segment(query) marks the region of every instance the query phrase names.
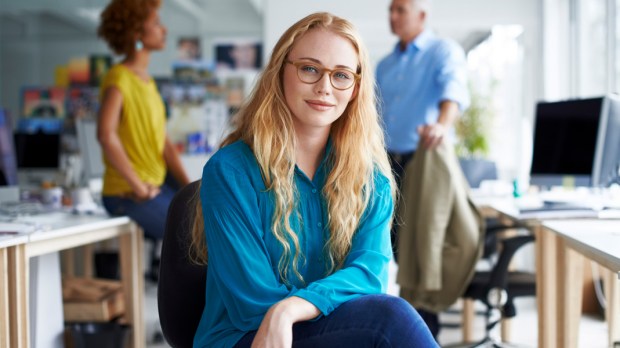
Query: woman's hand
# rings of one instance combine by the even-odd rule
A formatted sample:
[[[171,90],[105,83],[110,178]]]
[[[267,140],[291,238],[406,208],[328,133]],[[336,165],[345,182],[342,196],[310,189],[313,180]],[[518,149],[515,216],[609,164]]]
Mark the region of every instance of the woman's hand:
[[[274,304],[268,311],[263,319],[252,344],[252,348],[274,347],[277,348],[291,348],[293,339],[292,332],[292,325],[297,322],[309,320],[314,318],[320,314],[318,308],[306,300],[296,296],[292,296]]]
[[[131,198],[138,203],[144,202],[152,199],[156,197],[161,191],[159,187],[152,185],[148,183],[143,183],[140,188],[136,189],[132,194]]]
[[[283,310],[281,301],[272,306],[268,311],[263,319],[251,346],[253,348],[273,347],[274,348],[290,348],[292,345],[292,329],[293,323],[291,319]]]

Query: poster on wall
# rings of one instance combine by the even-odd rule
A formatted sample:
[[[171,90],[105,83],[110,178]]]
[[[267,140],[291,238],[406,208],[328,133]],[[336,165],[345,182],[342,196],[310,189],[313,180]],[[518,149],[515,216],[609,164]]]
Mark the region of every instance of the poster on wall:
[[[182,82],[187,82],[191,83],[201,81],[208,81],[212,76],[213,66],[212,62],[210,63],[202,58],[201,42],[199,37],[180,37],[177,41],[177,55],[172,65],[173,75],[175,81]]]
[[[200,40],[198,37],[180,37],[177,42],[177,61],[181,61],[190,62],[197,61],[201,60],[202,55],[201,51]]]
[[[90,81],[89,57],[76,57],[70,59],[67,66],[68,72],[69,85],[85,86],[89,85]]]
[[[59,87],[24,87],[21,92],[22,104],[22,117],[55,118],[57,119],[66,117],[65,105],[66,97],[66,89]]]
[[[41,131],[51,133],[57,133],[61,131],[64,120],[66,116],[66,89],[61,87],[24,87],[21,91],[21,116],[18,120],[17,125],[17,130],[30,133]]]
[[[227,40],[218,40],[215,44],[214,50],[215,50],[216,69],[221,70],[259,70],[262,66],[262,44],[259,40],[245,39],[231,39]]]
[[[89,78],[91,87],[99,87],[104,77],[111,67],[113,62],[112,56],[108,55],[98,55],[97,54],[89,56],[89,64],[90,74]]]

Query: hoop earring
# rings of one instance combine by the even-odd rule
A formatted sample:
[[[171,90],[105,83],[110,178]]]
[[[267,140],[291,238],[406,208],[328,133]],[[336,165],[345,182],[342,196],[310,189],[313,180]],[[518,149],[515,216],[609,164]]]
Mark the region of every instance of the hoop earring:
[[[135,45],[135,49],[136,51],[140,51],[142,50],[144,46],[143,47],[143,43],[140,39],[136,40]]]

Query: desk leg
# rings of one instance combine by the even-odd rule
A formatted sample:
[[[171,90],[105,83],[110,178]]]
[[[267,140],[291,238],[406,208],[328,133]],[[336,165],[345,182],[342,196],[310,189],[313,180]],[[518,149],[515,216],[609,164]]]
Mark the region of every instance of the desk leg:
[[[146,337],[144,330],[144,278],[142,273],[143,243],[142,231],[133,222],[130,227],[131,233],[122,234],[119,238],[119,244],[121,268],[121,280],[123,288],[126,306],[126,318],[131,327],[131,336],[130,347],[137,348],[141,348],[145,347]]]
[[[467,298],[462,299],[463,304],[462,313],[462,328],[463,342],[473,342],[473,325],[475,312],[474,311],[474,303],[473,299]]]
[[[536,239],[535,245],[536,253],[536,290],[538,317],[538,347],[543,348],[554,348],[556,343],[555,335],[556,333],[556,300],[557,296],[556,275],[556,246],[557,238],[554,234],[544,230],[540,224],[532,228]]]
[[[610,294],[606,296],[607,304],[605,314],[608,325],[609,339],[609,346],[614,348],[614,342],[620,342],[620,281],[618,278],[616,273],[606,269],[605,270],[606,277],[605,282],[605,294]]]
[[[89,245],[85,245],[82,247],[83,259],[83,268],[84,266],[83,273],[85,278],[93,278],[94,276],[94,245],[92,244],[87,244]]]
[[[9,320],[10,313],[9,308],[9,286],[10,286],[8,274],[8,248],[0,248],[0,348],[10,348],[9,333],[10,333]]]
[[[501,328],[501,338],[503,342],[511,342],[512,336],[511,334],[512,330],[512,319],[510,318],[505,318],[500,322]]]
[[[557,347],[574,348],[578,347],[579,331],[579,324],[581,316],[581,311],[583,290],[582,286],[583,282],[583,266],[584,260],[583,256],[567,246],[564,240],[560,238],[557,241],[557,252],[558,256],[557,273],[557,280],[560,287],[557,300]]]
[[[10,286],[9,291],[9,306],[10,316],[9,321],[11,341],[11,347],[16,348],[30,348],[29,335],[29,315],[28,311],[29,293],[29,261],[26,254],[25,244],[9,248],[8,261],[9,270],[8,274]]]
[[[76,275],[75,268],[75,253],[74,249],[68,249],[60,251],[62,266],[62,271],[64,275],[68,276],[73,277]]]

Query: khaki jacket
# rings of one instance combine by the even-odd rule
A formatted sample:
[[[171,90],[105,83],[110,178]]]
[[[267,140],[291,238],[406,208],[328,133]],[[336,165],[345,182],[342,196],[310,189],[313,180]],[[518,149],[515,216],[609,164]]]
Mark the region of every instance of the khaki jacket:
[[[451,144],[444,142],[434,150],[427,151],[420,146],[413,159],[406,167],[398,211],[401,223],[398,229],[399,243],[399,268],[397,280],[401,287],[401,296],[415,307],[435,312],[441,311],[452,305],[465,291],[475,272],[475,266],[483,251],[484,221],[471,199],[468,186]]]

